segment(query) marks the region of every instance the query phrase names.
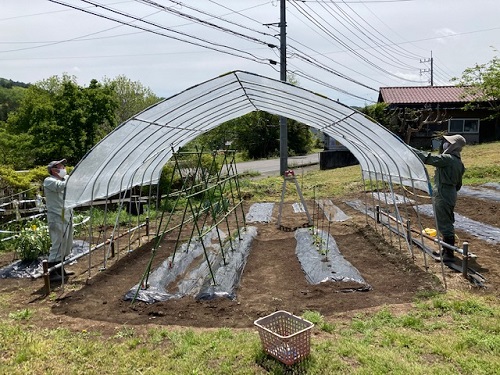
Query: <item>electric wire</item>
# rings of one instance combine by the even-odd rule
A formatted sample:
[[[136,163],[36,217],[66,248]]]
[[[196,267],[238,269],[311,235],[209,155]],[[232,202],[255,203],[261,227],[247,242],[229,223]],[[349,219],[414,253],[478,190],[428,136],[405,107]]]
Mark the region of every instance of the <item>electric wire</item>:
[[[402,80],[410,82],[419,82],[419,81],[407,79],[390,72],[386,69],[374,63],[370,60],[358,52],[350,46],[345,42],[340,39],[323,25],[317,21],[306,11],[295,5],[295,2],[290,2],[294,8],[327,35],[332,39],[345,48],[350,52],[363,61],[372,67],[388,75],[396,78]]]
[[[384,83],[376,79],[375,78],[353,69],[350,67],[340,62],[334,60],[330,57],[313,49],[310,47],[298,41],[293,38],[289,37],[289,39],[299,44],[303,47],[310,49],[313,52],[331,61],[331,62],[339,65],[346,69],[366,78],[378,83],[382,85],[384,85]],[[294,46],[289,44],[288,48],[295,51],[300,52],[300,50],[295,47]],[[304,56],[308,55],[302,52],[301,52]]]
[[[403,37],[388,25],[374,12],[363,2],[362,3],[362,4],[366,10],[370,12],[375,18],[389,30],[395,34],[397,36],[403,40],[406,39]],[[391,46],[396,46],[405,51],[411,56],[415,58],[421,58],[420,56],[404,48],[398,43],[393,42],[389,39],[382,33],[380,33],[376,28],[372,28],[375,30],[383,37],[389,41],[391,43],[387,44]],[[422,48],[412,44],[413,47],[423,50],[426,50]]]
[[[392,62],[397,60],[392,56],[387,56],[386,52],[379,50],[374,50],[381,55],[386,55],[381,57],[376,56],[372,53],[368,52],[368,49],[373,49],[373,47],[369,45],[365,47],[354,41],[348,37],[335,27],[316,11],[309,7],[312,13],[314,13],[318,18],[329,26],[338,33],[339,33],[346,39],[350,42],[354,44],[357,48],[351,48],[352,51],[356,51],[360,50],[368,53],[374,58],[394,67],[398,67],[401,69],[408,69],[408,67],[413,70],[417,70],[417,68],[409,66],[405,63],[406,66],[397,65]],[[345,17],[340,16],[338,17],[330,11],[328,9],[324,8],[334,18],[342,25],[348,30],[353,28],[343,22],[343,18],[349,16],[344,12]],[[365,37],[362,37],[356,34],[354,34],[362,43],[366,43],[365,40],[369,36],[365,33],[363,33]],[[362,31],[357,25],[352,22],[350,22],[358,31]],[[314,19],[313,21],[317,26],[320,22]],[[342,43],[343,46],[346,47],[348,43]],[[329,32],[328,32],[330,36],[334,34]],[[323,6],[323,2],[319,3]],[[338,37],[333,39],[338,40]],[[389,60],[385,60],[384,57],[388,59]]]
[[[235,31],[201,19],[188,14],[166,6],[162,5],[151,0],[134,0],[137,2],[142,3],[155,8],[160,9],[165,12],[168,12],[178,16],[189,20],[226,33],[264,45],[269,45],[269,43],[261,40],[257,38],[241,33]],[[202,14],[222,20],[222,18],[206,12],[187,5],[177,1],[169,0],[171,2],[177,5],[202,13]],[[234,23],[236,26],[240,26]]]
[[[414,60],[422,57],[417,55],[398,46],[378,30],[369,22],[344,1],[342,2],[348,7],[350,11],[360,19],[363,23],[356,22],[353,17],[352,17],[338,5],[334,5],[338,10],[344,14],[356,25],[365,30],[367,34],[363,33],[365,35],[376,44],[379,48],[383,48],[388,47],[389,51],[387,52],[393,52],[398,55],[402,57]],[[363,24],[365,24],[375,33],[370,32]],[[400,47],[395,49],[395,46]]]
[[[376,101],[357,95],[333,85],[326,82],[310,75],[297,69],[295,70],[291,70],[292,73],[298,76],[316,83],[320,85],[334,90],[339,92],[357,99],[364,100],[362,101],[368,102],[375,103]],[[290,65],[294,67],[294,66],[295,65],[291,64]]]
[[[57,0],[48,0],[50,2],[65,6],[109,20],[128,26],[142,30],[151,33],[197,46],[230,55],[246,59],[263,64],[269,65],[269,60],[265,58],[260,58],[249,52],[243,50],[213,42],[194,36],[162,26],[152,22],[142,20],[139,18],[129,14],[108,8],[102,5],[86,0],[80,0],[83,2],[94,5],[95,7],[104,9],[112,13],[120,15],[134,20],[143,22],[149,25],[172,33],[179,34],[185,37],[191,38],[197,41],[188,40],[177,36],[165,34],[156,30],[151,29],[142,26],[136,25],[131,22],[126,22],[116,18],[95,12]],[[229,51],[221,49],[226,47]],[[202,44],[199,42],[207,43],[209,44]]]
[[[335,75],[339,77],[368,88],[377,92],[379,90],[374,89],[343,74],[319,62],[310,56],[293,47],[288,44],[286,48],[293,48],[296,52],[289,57],[293,57],[296,56],[306,63],[311,64]],[[324,82],[317,79],[312,81],[324,86],[328,88],[331,88],[349,95],[355,97],[356,95],[343,90],[329,84],[324,84]],[[302,72],[302,77],[310,80],[311,75]],[[223,8],[232,12],[239,13],[225,6]],[[246,17],[252,21],[260,24],[260,22],[252,18]],[[219,5],[216,1],[210,1],[218,5]],[[358,74],[363,75],[359,71]],[[366,98],[360,98],[364,100]],[[277,60],[279,57],[277,55]],[[369,78],[368,76],[365,77]]]
[[[276,61],[259,57],[244,50],[231,47],[225,44],[213,43],[208,40],[184,33],[175,31],[168,27],[162,26],[142,19],[150,16],[138,18],[124,12],[117,11],[107,6],[101,5],[94,2],[81,0],[90,5],[88,9],[100,8],[117,15],[127,18],[128,22],[93,11],[78,7],[56,0],[48,1],[116,22],[121,24],[115,27],[131,26],[144,32],[153,33],[165,37],[208,49],[268,65],[276,71],[275,65],[279,65]],[[342,23],[345,27],[347,22],[356,30],[376,44],[377,48],[387,47],[386,51],[394,46],[402,49],[398,56],[411,57],[403,51],[409,51],[401,47],[401,45],[413,42],[393,43],[387,38],[388,44],[369,31],[353,17],[349,16],[346,11],[341,11],[343,15],[338,16],[347,20]],[[321,69],[341,78],[371,90],[376,90],[330,67],[295,47],[289,46],[293,52],[289,57],[295,58],[312,67]],[[276,53],[275,45],[242,33],[238,33],[232,30],[201,19],[179,11],[177,16],[218,30],[271,48],[272,53]],[[279,39],[274,35],[241,25],[222,16],[215,15],[177,1],[170,1],[177,5],[205,15],[219,21],[238,26],[254,33],[275,39]],[[341,66],[359,75],[384,85],[380,81],[333,60],[324,54],[319,53],[295,40],[296,43]],[[366,58],[367,62],[361,57],[357,56],[374,68],[398,79],[413,82],[422,82],[420,81],[410,80],[390,72]],[[315,29],[320,30],[322,35],[326,35],[330,41],[333,37],[327,27],[319,23],[314,23],[311,17],[304,17],[315,26]],[[366,7],[363,2],[347,1],[307,1],[319,3],[324,7],[326,6],[334,11],[330,4],[362,3]],[[232,12],[262,25],[259,21],[245,15],[239,11],[235,11],[212,0],[208,0],[212,3]],[[448,74],[435,65],[434,76],[436,80],[445,81]],[[90,34],[62,41],[53,42],[46,45],[85,40],[86,37],[100,33],[96,32]],[[142,24],[149,25],[173,33],[177,33],[189,39],[173,36],[147,27]],[[161,9],[166,7],[149,0],[134,0],[139,3],[150,6],[154,6]],[[343,47],[356,56],[357,50],[352,47],[345,41]],[[311,80],[312,74],[303,72],[304,68],[297,68],[302,77]],[[316,78],[314,82],[333,89],[339,89]],[[468,34],[481,31],[489,31],[497,28],[468,32],[462,34]],[[410,0],[394,0],[392,1],[378,1],[383,2],[412,1]],[[360,15],[354,12],[357,17],[366,22]],[[42,46],[26,47],[26,49],[44,47]],[[438,37],[419,40],[439,39],[444,37]],[[141,26],[132,23],[136,22],[141,23]],[[361,45],[359,50],[366,50]],[[461,34],[443,36],[449,37]],[[339,45],[342,42],[337,37]],[[114,3],[112,4],[123,3],[123,1]],[[365,29],[366,35],[361,31]],[[362,39],[359,35],[355,37]],[[372,53],[368,55],[375,57]],[[294,5],[292,1],[288,3]],[[370,24],[370,28],[375,30]],[[272,24],[263,24],[267,26]],[[372,46],[368,48],[376,48]]]
[[[358,85],[364,87],[373,91],[378,92],[378,90],[360,82],[337,71],[333,70],[322,64],[318,62],[311,59],[311,58],[297,53],[297,54],[293,55],[295,56],[301,60],[310,63],[310,64],[329,72],[339,77],[349,81]]]
[[[123,24],[95,32],[76,37],[68,39],[47,42],[43,44],[36,46],[27,47],[8,50],[0,51],[0,53],[12,52],[42,48],[55,45],[76,41],[84,41],[89,40],[100,39],[102,38],[93,38],[85,39],[86,37],[99,34],[105,32],[120,28],[124,26]],[[160,12],[157,11],[142,18],[146,18],[158,13]]]
[[[376,39],[366,28],[356,21],[346,12],[339,6],[335,5],[338,10],[338,12],[329,5],[325,6],[323,2],[319,4],[335,19],[348,30],[352,31],[356,30],[360,33],[354,33],[354,36],[358,38],[360,42],[366,44],[366,47],[361,47],[365,51],[371,50],[381,56],[379,57],[372,53],[370,53],[373,57],[385,63],[397,68],[404,70],[417,70],[417,68],[404,62],[398,58],[384,47],[383,44]],[[375,46],[369,44],[368,41],[372,42]]]
[[[314,65],[323,69],[337,76],[372,90],[378,92],[378,90],[372,88],[330,68],[318,62],[313,62],[311,57],[305,56],[303,54],[299,56],[301,60]],[[193,7],[187,6],[183,3],[176,1],[171,0],[169,1],[179,6],[187,8],[203,14],[204,15],[235,24],[231,21],[229,21],[219,16],[215,16],[209,13],[202,10],[197,9]],[[153,6],[160,9],[171,12],[172,9],[158,4],[150,0],[134,0],[137,2],[144,3],[148,5]],[[173,13],[187,19],[202,23],[207,25],[206,21],[201,20],[197,18],[187,15],[175,10]],[[355,95],[344,90],[342,90],[331,85],[326,85],[326,87],[333,88],[348,95],[356,97]],[[225,7],[224,8],[233,12],[235,11],[231,9],[226,7]],[[324,82],[320,80],[315,80],[316,83]],[[304,77],[312,77],[309,75],[303,74]],[[225,28],[221,28],[222,31],[227,31]],[[208,23],[209,26],[213,26],[214,24]],[[249,30],[255,31],[255,29],[251,29]],[[267,36],[271,35],[266,33]],[[234,34],[232,31],[229,32]],[[366,98],[361,98],[364,100]]]

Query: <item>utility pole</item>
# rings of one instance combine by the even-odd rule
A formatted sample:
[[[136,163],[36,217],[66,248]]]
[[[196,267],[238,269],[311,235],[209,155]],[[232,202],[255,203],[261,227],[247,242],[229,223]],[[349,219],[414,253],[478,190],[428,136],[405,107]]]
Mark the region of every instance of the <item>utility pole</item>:
[[[428,72],[430,72],[430,86],[433,86],[433,63],[432,50],[430,59],[420,59],[420,63],[423,63],[430,62],[430,69],[422,69],[420,70],[420,74]]]
[[[280,0],[280,81],[286,82],[287,78],[286,71],[286,0]],[[287,146],[288,142],[287,119],[286,117],[280,116],[280,175],[284,176],[287,169],[287,163],[288,153]]]

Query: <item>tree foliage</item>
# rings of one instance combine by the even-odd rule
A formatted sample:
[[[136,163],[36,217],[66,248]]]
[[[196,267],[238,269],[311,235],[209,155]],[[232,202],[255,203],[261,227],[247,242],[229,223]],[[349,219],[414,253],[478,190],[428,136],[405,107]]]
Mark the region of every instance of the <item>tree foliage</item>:
[[[111,86],[92,80],[88,87],[82,87],[77,84],[75,77],[64,75],[60,77],[55,76],[31,86],[26,90],[18,109],[10,114],[4,129],[14,141],[23,139],[24,143],[14,147],[11,157],[15,157],[16,152],[23,152],[25,156],[21,159],[5,160],[6,164],[24,168],[44,164],[51,160],[55,160],[65,157],[70,164],[76,164],[105,133],[99,131],[102,126],[114,126],[114,111],[117,105],[117,101]]]
[[[5,87],[0,84],[0,121],[7,121],[8,113],[13,111],[18,108],[23,95],[26,89],[18,86]]]
[[[438,108],[427,107],[418,109],[406,108],[397,108],[391,109],[387,103],[376,103],[362,108],[361,112],[399,136],[405,143],[410,144],[412,136],[426,127],[448,121],[447,111],[443,111]]]
[[[253,159],[259,159],[279,156],[280,144],[280,132],[279,117],[263,111],[254,111],[243,116],[224,123],[200,136],[186,146],[186,148],[222,149],[229,147],[245,154],[246,158]],[[288,131],[288,151],[290,155],[303,155],[311,151],[314,143],[312,133],[309,127],[294,120],[287,119]]]
[[[375,121],[379,123],[390,130],[395,131],[398,129],[395,126],[393,119],[394,113],[387,108],[389,107],[387,103],[374,103],[376,104],[365,106],[364,108],[360,108],[360,111]]]
[[[112,79],[106,79],[101,83],[94,79],[88,86],[77,85],[76,77],[67,75],[54,76],[23,88],[6,84],[7,88],[0,86],[0,164],[9,165],[16,169],[23,169],[45,164],[51,160],[66,158],[70,165],[75,165],[91,148],[120,123],[160,100],[150,89],[137,82],[133,82],[123,76]]]
[[[137,81],[132,81],[128,78],[122,75],[120,75],[113,79],[105,78],[104,83],[113,87],[118,103],[115,113],[115,119],[117,124],[120,124],[146,108],[160,101],[161,99],[153,93],[151,89],[143,85]]]
[[[465,108],[470,109],[474,108],[483,103],[488,103],[493,111],[491,118],[500,118],[500,58],[495,56],[491,61],[485,64],[476,64],[474,67],[468,68],[463,72],[462,77],[453,79],[459,83],[459,85],[464,87],[467,95],[473,98],[474,100],[467,104]]]

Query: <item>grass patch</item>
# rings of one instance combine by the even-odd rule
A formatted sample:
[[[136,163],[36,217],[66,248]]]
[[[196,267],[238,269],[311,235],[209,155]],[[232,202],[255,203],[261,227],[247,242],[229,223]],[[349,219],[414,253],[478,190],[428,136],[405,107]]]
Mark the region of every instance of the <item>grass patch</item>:
[[[464,177],[464,183],[467,185],[482,184],[486,182],[491,182],[500,181],[500,165],[490,166],[484,167],[474,166],[467,168]]]
[[[283,374],[296,373],[319,374],[475,374],[494,374],[500,366],[500,306],[497,298],[480,296],[465,292],[450,292],[445,294],[426,295],[417,300],[413,309],[406,313],[399,313],[388,306],[377,312],[359,314],[348,320],[343,319],[336,323],[327,323],[318,311],[305,311],[302,317],[314,323],[315,327],[311,340],[311,354],[308,359],[289,368],[264,353],[256,330],[240,330],[224,328],[213,330],[195,330],[188,328],[154,327],[144,331],[125,325],[117,328],[116,334],[108,338],[102,336],[97,332],[75,332],[62,328],[50,330],[24,324],[25,319],[0,320],[0,347],[3,353],[0,368],[1,373],[17,374],[62,373],[81,374],[126,374],[133,373],[156,374]],[[18,318],[30,314],[19,312]]]
[[[330,197],[341,196],[354,190],[362,189],[362,184],[359,166],[352,166],[333,170],[319,171],[310,171],[303,175],[297,175],[296,178],[305,199],[312,199],[320,197]],[[243,178],[240,182],[240,187],[242,195],[247,200],[262,202],[266,202],[280,200],[283,183],[283,178],[280,176],[272,176],[259,179],[251,179]],[[294,183],[290,181],[287,185],[286,197],[290,199],[295,199],[299,197]]]
[[[309,321],[314,324],[316,328],[320,330],[328,333],[332,333],[335,329],[335,325],[331,323],[325,322],[324,317],[323,315],[316,311],[311,311],[307,310],[302,314],[302,318],[303,318]]]

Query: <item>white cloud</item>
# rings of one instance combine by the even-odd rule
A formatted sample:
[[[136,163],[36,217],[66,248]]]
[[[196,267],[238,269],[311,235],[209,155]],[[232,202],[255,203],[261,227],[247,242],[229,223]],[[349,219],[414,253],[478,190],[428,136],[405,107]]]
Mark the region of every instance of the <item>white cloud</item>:
[[[455,36],[459,39],[458,33],[449,28],[441,28],[434,31],[437,36],[445,37],[443,38],[438,38],[435,40],[439,43],[444,44],[448,42],[449,41],[449,37],[453,37]],[[455,41],[456,41],[455,37],[454,40]]]

